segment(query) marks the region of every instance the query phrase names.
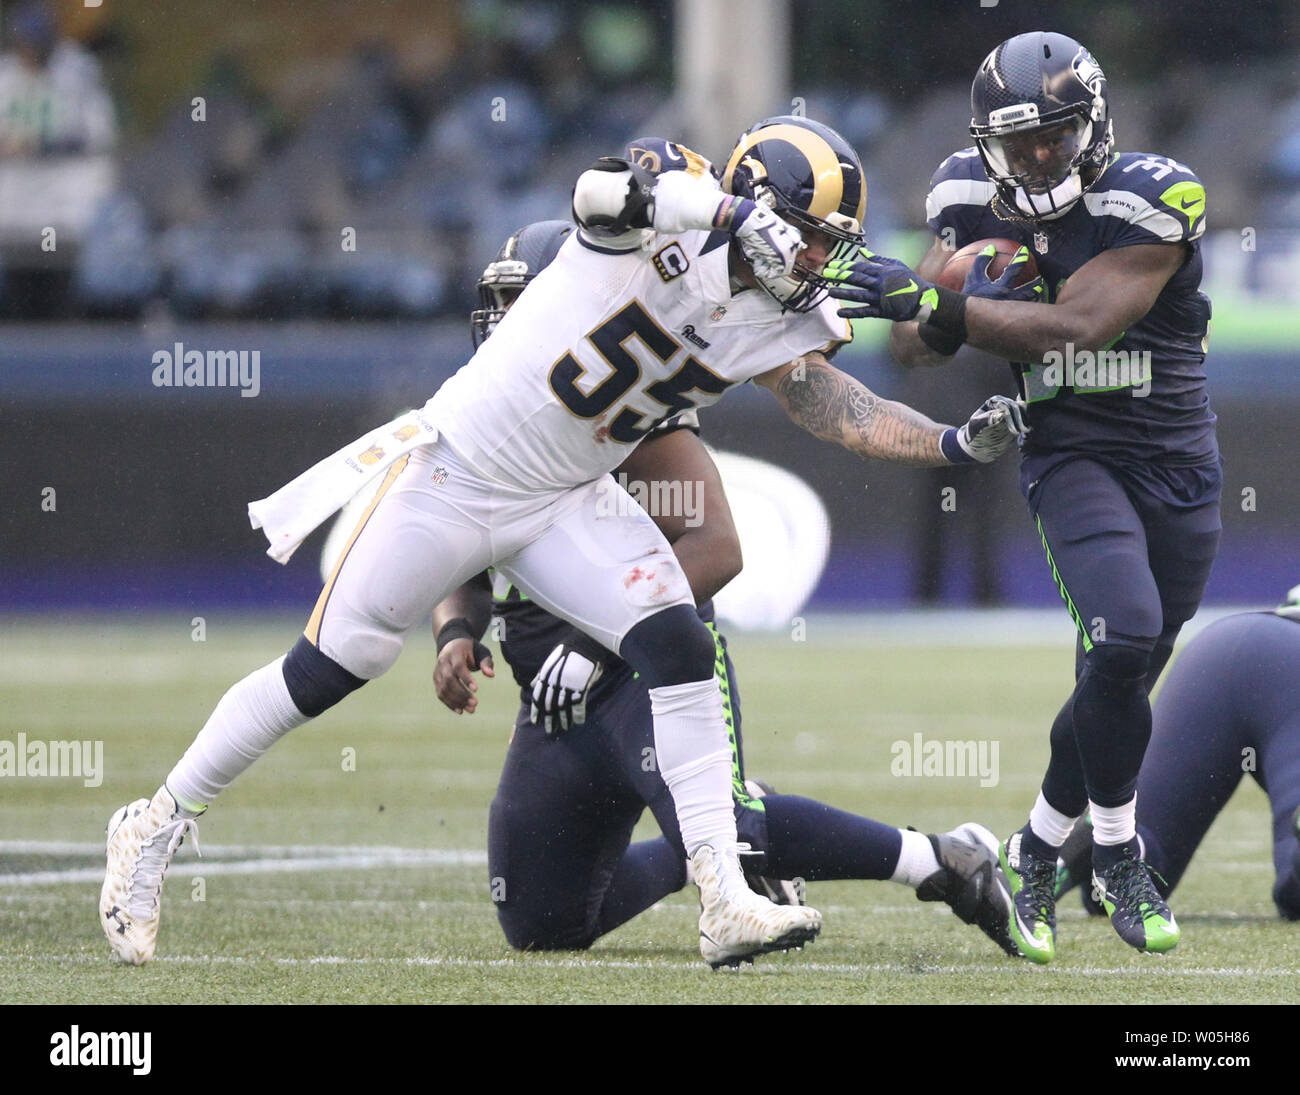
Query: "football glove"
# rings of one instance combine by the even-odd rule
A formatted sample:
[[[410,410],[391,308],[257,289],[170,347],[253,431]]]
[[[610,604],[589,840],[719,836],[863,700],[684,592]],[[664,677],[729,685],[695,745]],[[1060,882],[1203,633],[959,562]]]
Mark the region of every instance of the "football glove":
[[[963,294],[990,299],[1035,302],[1042,300],[1045,289],[1044,281],[1041,275],[1018,287],[1013,287],[1013,283],[1029,259],[1029,253],[1026,247],[1021,247],[1011,259],[1000,276],[994,279],[989,276],[988,268],[997,254],[996,246],[990,244],[978,254],[967,273],[962,289]]]
[[[824,267],[821,275],[829,284],[829,293],[834,298],[855,303],[856,307],[841,308],[838,313],[843,318],[884,318],[892,321],[927,320],[938,305],[940,290],[899,260],[877,255],[864,248],[854,258],[833,260]]]
[[[730,216],[730,231],[737,242],[744,257],[759,280],[771,280],[789,275],[804,244],[801,232],[780,217],[766,205],[746,199],[731,198],[738,206]]]
[[[951,464],[975,463],[990,463],[1008,449],[1016,438],[1030,431],[1024,420],[1024,406],[1020,401],[996,394],[984,402],[961,428],[950,428],[941,436],[941,451]]]
[[[587,702],[591,689],[601,677],[604,668],[600,654],[604,649],[584,635],[576,632],[572,639],[567,639],[554,647],[532,681],[531,722],[542,726],[549,737],[557,737],[569,730],[585,723]]]

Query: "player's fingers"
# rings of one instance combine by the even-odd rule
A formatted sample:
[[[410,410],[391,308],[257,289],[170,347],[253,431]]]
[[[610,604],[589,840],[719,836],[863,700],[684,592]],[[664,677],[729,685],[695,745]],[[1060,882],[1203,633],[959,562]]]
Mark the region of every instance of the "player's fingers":
[[[492,656],[490,653],[480,658],[480,669],[486,677],[491,678],[495,676],[495,671]]]

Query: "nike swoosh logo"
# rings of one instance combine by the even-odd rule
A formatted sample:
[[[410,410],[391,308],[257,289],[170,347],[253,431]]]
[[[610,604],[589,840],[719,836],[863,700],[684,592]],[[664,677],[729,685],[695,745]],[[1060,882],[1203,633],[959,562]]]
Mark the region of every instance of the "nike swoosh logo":
[[[1042,945],[1043,941],[1037,935],[1024,921],[1020,916],[1017,908],[1015,916],[1018,929],[1024,939],[1028,941]]]
[[[886,296],[902,295],[903,294],[916,291],[918,286],[915,280],[910,280],[907,286],[895,290],[886,294]]]
[[[1184,198],[1185,199],[1180,199],[1180,207],[1185,211],[1189,210],[1201,204],[1202,204],[1202,199],[1198,198],[1189,200]]]

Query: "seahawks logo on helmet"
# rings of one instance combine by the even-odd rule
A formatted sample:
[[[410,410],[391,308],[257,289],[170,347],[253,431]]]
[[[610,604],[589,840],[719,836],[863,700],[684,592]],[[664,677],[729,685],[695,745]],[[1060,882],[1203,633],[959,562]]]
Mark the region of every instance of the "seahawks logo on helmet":
[[[725,192],[765,203],[779,215],[802,230],[824,233],[833,241],[826,260],[850,257],[862,244],[867,191],[861,163],[856,153],[838,133],[826,126],[801,116],[780,116],[764,120],[743,134],[729,157],[721,182]],[[819,271],[797,263],[790,276],[759,280],[763,288],[786,309],[803,312],[813,310],[826,295],[827,284]]]
[[[495,259],[485,268],[477,283],[481,307],[471,312],[471,334],[475,350],[488,337],[526,286],[554,259],[567,235],[573,231],[575,225],[565,221],[553,220],[533,223],[513,233],[503,245]]]

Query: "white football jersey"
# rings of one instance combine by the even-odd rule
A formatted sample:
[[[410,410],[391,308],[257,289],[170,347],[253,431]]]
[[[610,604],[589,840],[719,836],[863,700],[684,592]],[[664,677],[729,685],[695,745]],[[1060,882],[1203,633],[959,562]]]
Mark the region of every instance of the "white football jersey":
[[[712,405],[730,387],[814,351],[852,339],[850,324],[836,315],[837,302],[826,300],[809,313],[786,312],[760,289],[731,293],[728,268],[729,237],[723,232],[690,231],[677,235],[653,234],[648,245],[630,252],[609,252],[572,233],[555,258],[530,284],[471,360],[443,385],[426,406],[426,412],[465,461],[490,478],[526,489],[563,489],[598,478],[617,467],[656,422],[688,408]]]

